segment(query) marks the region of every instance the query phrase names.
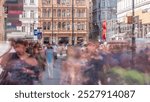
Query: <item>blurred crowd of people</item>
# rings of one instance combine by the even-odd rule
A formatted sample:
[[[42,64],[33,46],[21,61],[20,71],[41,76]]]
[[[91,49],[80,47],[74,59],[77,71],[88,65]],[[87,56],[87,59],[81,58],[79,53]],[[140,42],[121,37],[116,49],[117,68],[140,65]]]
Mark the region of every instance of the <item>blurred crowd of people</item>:
[[[78,47],[71,47],[73,46],[68,47],[68,55],[67,60],[63,62],[63,68],[61,80],[61,84],[83,85],[91,85],[108,84],[108,79],[106,76],[107,71],[111,68],[115,67],[119,67],[117,66],[127,69],[133,69],[146,73],[150,74],[150,50],[148,47],[146,48],[141,49],[140,52],[137,52],[134,57],[134,65],[133,67],[132,55],[132,51],[129,47],[129,45],[126,46],[122,45],[116,45],[104,43],[99,44],[101,43],[93,42],[94,41],[90,42],[86,45],[81,47],[77,46]]]
[[[40,43],[36,42],[32,42],[21,39],[10,39],[11,45],[11,46],[10,50],[3,55],[0,59],[0,64],[3,69],[3,73],[2,71],[0,78],[1,76],[0,84],[20,85],[32,85],[38,82],[39,83],[40,83],[42,79],[43,73],[47,67],[48,71],[49,79],[53,78],[53,71],[54,63],[57,57],[57,48],[56,44],[51,45],[53,44],[41,45]]]
[[[135,64],[133,67],[132,62],[132,53],[130,49],[129,51],[129,46],[126,47],[122,45],[121,46],[117,46],[112,44],[102,43],[91,41],[87,44],[86,44],[79,46],[74,46],[64,45],[63,43],[59,43],[59,45],[53,44],[51,44],[43,45],[37,42],[31,42],[21,39],[13,40],[15,39],[10,39],[11,45],[11,47],[9,51],[4,54],[2,58],[0,58],[0,64],[3,69],[3,71],[1,75],[0,74],[1,81],[0,79],[0,84],[21,85],[32,85],[36,83],[41,83],[42,78],[43,74],[47,67],[48,73],[48,78],[51,79],[55,76],[54,75],[55,61],[59,58],[63,59],[61,65],[61,69],[60,84],[65,85],[69,84],[70,85],[92,85],[107,84],[107,80],[106,73],[109,69],[113,67],[118,66],[128,69],[134,69],[140,71],[144,73],[150,73],[150,48],[146,48],[140,49],[142,50],[137,53],[136,52],[134,59]],[[3,78],[4,80],[1,79]]]

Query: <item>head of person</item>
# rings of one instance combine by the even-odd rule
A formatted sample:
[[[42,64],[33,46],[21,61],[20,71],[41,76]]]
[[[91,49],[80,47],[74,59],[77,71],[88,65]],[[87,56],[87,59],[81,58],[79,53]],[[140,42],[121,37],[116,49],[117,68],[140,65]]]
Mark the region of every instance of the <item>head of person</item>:
[[[18,39],[15,41],[15,45],[14,48],[17,54],[20,55],[24,55],[26,52],[27,46],[27,42],[22,39]]]
[[[94,53],[98,47],[98,44],[95,42],[90,41],[87,46],[88,51],[92,53]]]

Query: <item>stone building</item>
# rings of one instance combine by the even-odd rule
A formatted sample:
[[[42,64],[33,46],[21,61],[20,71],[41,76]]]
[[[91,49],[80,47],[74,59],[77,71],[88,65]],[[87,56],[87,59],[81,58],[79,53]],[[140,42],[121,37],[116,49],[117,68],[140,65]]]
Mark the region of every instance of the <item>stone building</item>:
[[[88,22],[88,4],[89,0],[39,0],[39,27],[43,28],[42,29],[43,37],[43,42],[46,43],[53,43],[51,42],[57,43],[61,41],[66,43],[73,44],[77,44],[85,42],[89,41],[88,40],[89,31]]]

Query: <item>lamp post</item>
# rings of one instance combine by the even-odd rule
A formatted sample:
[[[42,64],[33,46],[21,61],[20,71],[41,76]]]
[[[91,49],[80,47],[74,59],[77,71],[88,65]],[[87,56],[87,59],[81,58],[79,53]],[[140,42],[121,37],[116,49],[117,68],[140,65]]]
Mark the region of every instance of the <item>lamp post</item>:
[[[53,28],[54,28],[53,25],[54,27],[53,20],[54,22],[53,17],[53,0],[52,1],[52,37],[51,35],[52,39],[52,45],[53,43],[53,31],[54,33]]]
[[[132,0],[132,48],[131,46],[132,50],[132,66],[133,68],[135,64],[134,59],[136,51],[136,44],[135,41],[136,43],[135,38],[135,32],[134,34],[135,30],[135,10],[134,12],[135,6],[135,2],[136,1]]]
[[[74,39],[75,41],[74,36],[74,0],[72,0],[72,45],[74,45]]]
[[[101,11],[102,13],[102,6],[101,8],[102,4],[101,0],[100,1],[100,10],[99,8],[100,17],[99,18],[100,24],[99,31],[100,29],[99,36],[99,41],[101,37],[102,39],[101,35],[102,37],[102,27],[101,29],[102,25],[102,18],[101,13],[102,15]]]

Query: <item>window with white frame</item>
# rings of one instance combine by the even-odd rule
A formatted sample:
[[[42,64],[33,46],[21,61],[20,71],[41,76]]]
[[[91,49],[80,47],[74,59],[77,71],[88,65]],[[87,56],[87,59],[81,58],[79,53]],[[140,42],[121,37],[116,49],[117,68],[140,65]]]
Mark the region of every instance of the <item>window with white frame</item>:
[[[22,32],[25,32],[25,26],[22,26]]]
[[[26,3],[27,0],[23,0],[23,4],[27,4],[27,1]]]
[[[30,12],[30,18],[34,18],[34,11],[32,9]]]
[[[27,14],[26,16],[26,11],[23,11],[22,18],[26,18]]]
[[[33,29],[33,24],[30,24],[30,32],[34,32],[33,31],[34,27]]]
[[[35,3],[34,0],[30,0],[30,4],[34,4]]]

